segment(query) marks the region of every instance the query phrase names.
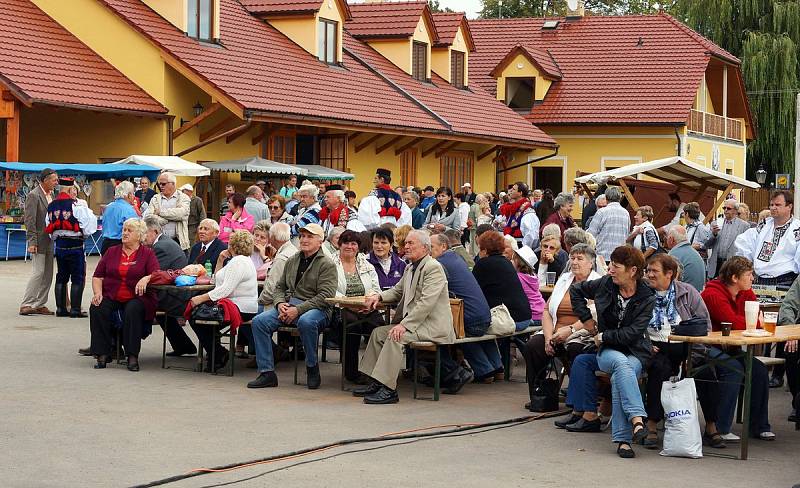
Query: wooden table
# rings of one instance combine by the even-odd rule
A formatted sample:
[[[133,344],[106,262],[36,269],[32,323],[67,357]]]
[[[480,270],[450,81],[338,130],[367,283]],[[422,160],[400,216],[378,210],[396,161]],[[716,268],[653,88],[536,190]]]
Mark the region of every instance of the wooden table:
[[[746,460],[748,456],[748,450],[750,411],[751,383],[752,377],[752,364],[755,347],[759,345],[777,343],[800,339],[800,325],[789,325],[785,326],[778,326],[774,335],[762,337],[747,337],[743,335],[744,331],[738,330],[731,331],[730,336],[722,336],[721,332],[712,332],[705,336],[698,337],[670,335],[669,341],[724,347],[745,347],[744,360],[744,376],[743,380],[744,392],[742,404],[742,432],[740,444],[741,448],[739,459]],[[691,376],[691,362],[690,359],[687,363],[687,376]],[[734,356],[729,354],[732,361],[741,356]]]
[[[548,300],[551,295],[554,289],[554,287],[552,286],[540,285],[539,290],[545,300],[546,301]]]
[[[348,324],[348,319],[347,314],[342,314],[342,342],[340,346],[341,382],[341,391],[348,391],[345,386],[345,355],[347,339],[348,334],[347,329],[366,322],[367,316]],[[327,303],[337,307],[355,312],[359,311],[365,307],[366,296],[346,297],[343,296],[325,299]],[[384,308],[386,324],[390,324],[390,310],[394,304],[381,302],[377,305]]]

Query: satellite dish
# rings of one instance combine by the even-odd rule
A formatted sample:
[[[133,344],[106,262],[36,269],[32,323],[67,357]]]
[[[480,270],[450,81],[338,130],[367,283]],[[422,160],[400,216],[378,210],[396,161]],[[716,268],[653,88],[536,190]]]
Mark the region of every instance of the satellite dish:
[[[569,10],[573,11],[577,10],[578,6],[578,0],[567,0],[567,3]]]

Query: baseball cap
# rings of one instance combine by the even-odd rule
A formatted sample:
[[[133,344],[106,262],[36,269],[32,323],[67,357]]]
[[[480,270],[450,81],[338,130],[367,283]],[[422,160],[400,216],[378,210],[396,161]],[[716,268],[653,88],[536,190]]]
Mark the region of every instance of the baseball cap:
[[[461,186],[464,187],[470,187],[471,189],[471,185],[468,181],[467,183],[465,183]]]
[[[314,235],[316,235],[324,239],[325,235],[323,228],[319,225],[314,223],[310,223],[300,229],[299,228],[299,232],[304,232],[302,231],[308,232]]]
[[[514,248],[514,252],[525,262],[533,269],[538,261],[534,251],[529,247],[523,246],[518,248]]]
[[[194,191],[193,186],[190,184],[188,183],[183,185],[178,189],[182,191],[186,190],[192,192]]]

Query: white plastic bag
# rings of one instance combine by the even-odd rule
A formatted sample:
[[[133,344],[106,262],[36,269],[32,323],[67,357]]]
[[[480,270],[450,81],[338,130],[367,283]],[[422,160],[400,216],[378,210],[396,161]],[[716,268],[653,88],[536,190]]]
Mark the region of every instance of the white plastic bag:
[[[697,401],[694,378],[687,378],[676,382],[668,381],[663,383],[661,394],[661,400],[665,415],[665,432],[663,440],[663,448],[660,454],[664,456],[671,456],[695,458],[702,458],[702,438],[697,411]]]

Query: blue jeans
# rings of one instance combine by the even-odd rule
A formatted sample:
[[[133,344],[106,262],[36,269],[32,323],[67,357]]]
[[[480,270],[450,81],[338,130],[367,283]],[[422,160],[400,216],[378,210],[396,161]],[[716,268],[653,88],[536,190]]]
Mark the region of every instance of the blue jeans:
[[[496,341],[483,341],[475,343],[466,343],[461,346],[465,357],[472,368],[476,378],[484,377],[502,368],[502,364],[500,352]],[[491,324],[470,325],[465,323],[465,332],[468,337],[478,337],[485,334]]]
[[[611,375],[612,398],[612,442],[632,442],[632,430],[631,419],[635,417],[647,417],[638,383],[638,378],[642,370],[641,362],[633,355],[626,355],[614,349],[603,347],[597,355],[597,364],[600,370],[607,372]]]
[[[598,369],[597,359],[595,353],[579,354],[572,363],[569,374],[570,378],[567,393],[566,404],[571,405],[575,412],[596,412],[598,395],[597,388],[597,381],[595,373]]]
[[[716,366],[717,377],[720,382],[719,389],[719,402],[717,424],[717,430],[722,434],[730,433],[736,408],[740,386],[744,373],[743,359],[726,361],[723,365]],[[750,416],[750,434],[756,436],[762,432],[771,431],[768,418],[769,382],[769,374],[765,365],[755,358],[752,365]],[[716,348],[711,348],[708,354],[710,358],[721,360],[730,358],[727,354]]]
[[[255,317],[253,321],[252,333],[256,351],[256,357],[259,373],[274,371],[274,364],[272,334],[282,325],[289,325],[280,321],[278,317],[279,313],[277,309],[273,307]],[[326,325],[328,320],[327,315],[323,310],[313,309],[301,314],[296,323],[305,353],[307,367],[316,366],[318,362],[317,355],[317,349],[319,333]]]

